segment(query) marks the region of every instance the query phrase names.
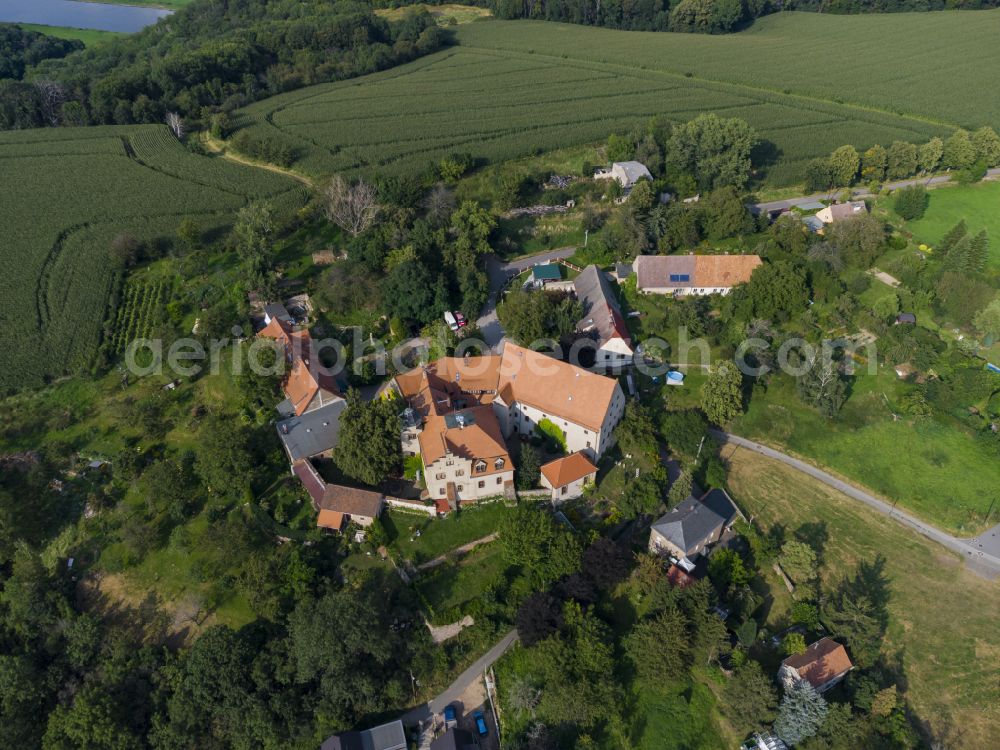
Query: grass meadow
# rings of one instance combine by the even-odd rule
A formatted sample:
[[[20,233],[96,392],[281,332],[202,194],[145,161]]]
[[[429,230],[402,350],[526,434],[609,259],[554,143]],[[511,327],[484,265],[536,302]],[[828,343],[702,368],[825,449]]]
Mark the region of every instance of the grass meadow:
[[[127,231],[141,240],[173,235],[182,218],[190,216],[205,230],[230,222],[238,209],[251,200],[265,198],[296,205],[304,197],[298,183],[278,175],[191,153],[161,125],[142,126],[45,129],[0,133],[0,182],[6,195],[0,214],[6,233],[0,259],[8,270],[0,281],[0,317],[7,322],[0,329],[0,347],[5,353],[5,366],[0,373],[0,390],[41,384],[44,378],[88,369],[101,338],[108,305],[119,284],[108,248],[115,237]]]
[[[734,422],[733,433],[787,449],[896,502],[929,522],[958,535],[973,535],[984,527],[994,488],[1000,487],[1000,464],[989,450],[956,421],[893,419],[890,411],[898,381],[891,368],[883,366],[875,376],[857,372],[849,399],[836,421],[831,421],[800,402],[791,379],[777,378],[765,392],[755,392],[747,413]]]
[[[917,142],[948,132],[947,126],[851,106],[700,79],[650,67],[509,49],[464,46],[464,29],[504,29],[508,39],[532,24],[491,22],[465,25],[457,32],[463,44],[394,69],[354,80],[314,86],[253,104],[238,115],[237,123],[259,135],[280,138],[298,150],[295,168],[310,174],[375,172],[400,173],[418,171],[452,152],[467,152],[480,161],[503,161],[577,144],[603,140],[611,132],[641,126],[657,115],[682,123],[706,111],[747,119],[774,146],[778,161],[768,171],[767,180],[776,184],[799,181],[803,161],[829,152],[834,145],[849,142],[862,146],[899,139]],[[561,28],[546,24],[555,35]]]
[[[884,650],[891,660],[899,660],[905,673],[905,693],[931,734],[942,746],[974,749],[994,747],[1000,726],[1000,639],[995,625],[1000,616],[1000,590],[996,581],[989,581],[967,570],[957,556],[847,497],[782,464],[750,452],[727,447],[722,450],[730,465],[729,485],[735,499],[764,529],[781,524],[789,536],[803,524],[819,525],[828,537],[821,554],[821,573],[827,589],[852,572],[859,560],[871,560],[878,553],[885,554],[891,583],[890,620]]]
[[[986,229],[991,241],[990,264],[995,268],[1000,268],[1000,182],[985,182],[973,185],[936,188],[928,193],[930,197],[926,214],[920,220],[905,222],[905,228],[913,234],[914,240],[935,247],[946,233],[963,218],[966,222],[971,235]]]

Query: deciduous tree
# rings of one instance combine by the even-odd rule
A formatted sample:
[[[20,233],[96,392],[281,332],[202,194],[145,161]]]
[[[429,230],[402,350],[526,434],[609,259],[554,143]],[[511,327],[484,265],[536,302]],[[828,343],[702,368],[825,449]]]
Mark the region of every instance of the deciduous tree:
[[[368,402],[363,402],[358,392],[352,388],[347,395],[347,405],[341,414],[339,440],[334,459],[340,469],[347,475],[368,485],[376,485],[399,470],[402,459],[401,453],[399,412],[403,409],[396,399],[378,399]]]
[[[362,179],[353,184],[340,175],[334,175],[323,189],[322,196],[327,217],[345,231],[356,237],[373,225],[379,213],[376,188]]]
[[[702,408],[710,421],[720,425],[726,424],[740,415],[743,411],[742,374],[732,361],[726,360],[714,367],[702,388],[701,399]]]

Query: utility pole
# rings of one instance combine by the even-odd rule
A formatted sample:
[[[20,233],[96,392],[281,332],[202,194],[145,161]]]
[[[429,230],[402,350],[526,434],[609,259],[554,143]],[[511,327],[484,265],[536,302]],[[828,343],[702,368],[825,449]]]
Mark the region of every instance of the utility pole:
[[[700,453],[702,449],[705,440],[705,436],[704,435],[701,439],[696,456],[696,463],[700,457]]]

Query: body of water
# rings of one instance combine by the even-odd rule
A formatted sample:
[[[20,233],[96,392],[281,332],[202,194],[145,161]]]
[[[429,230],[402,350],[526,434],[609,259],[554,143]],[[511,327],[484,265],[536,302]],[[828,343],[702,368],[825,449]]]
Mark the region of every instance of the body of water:
[[[169,10],[145,7],[87,2],[79,2],[75,0],[0,0],[0,22],[41,24],[45,25],[130,33],[138,31],[171,14]]]

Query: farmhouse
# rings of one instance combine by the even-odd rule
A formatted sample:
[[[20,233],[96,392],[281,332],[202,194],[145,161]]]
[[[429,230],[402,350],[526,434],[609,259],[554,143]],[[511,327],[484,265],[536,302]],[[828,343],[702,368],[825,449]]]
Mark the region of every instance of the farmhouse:
[[[763,263],[758,255],[639,255],[633,265],[637,279],[637,290],[643,293],[670,294],[678,296],[691,295],[728,294],[735,285],[748,282],[754,270]]]
[[[541,480],[542,486],[551,491],[551,502],[557,503],[567,500],[576,498],[583,494],[584,488],[588,485],[592,484],[596,481],[597,467],[582,453],[576,452],[544,464],[541,468]]]
[[[627,161],[623,162],[614,162],[610,169],[600,169],[594,174],[595,179],[614,179],[627,192],[637,183],[641,180],[652,180],[652,176],[645,165],[637,161]]]
[[[825,224],[832,224],[843,220],[865,215],[868,211],[865,201],[851,201],[846,203],[838,204],[827,206],[820,210],[815,214],[817,218]]]
[[[497,421],[489,405],[485,405],[427,417],[418,438],[425,476],[425,482],[430,498],[446,498],[452,508],[457,502],[513,493],[514,468]]]
[[[388,386],[406,401],[401,438],[404,454],[422,456],[428,493],[433,500],[444,498],[451,503],[513,492],[513,467],[504,440],[514,434],[531,435],[542,420],[550,421],[561,431],[567,450],[596,458],[611,444],[613,430],[623,415],[625,400],[617,381],[596,374],[508,342],[501,356],[445,358],[396,376]]]
[[[594,336],[597,344],[594,367],[599,368],[616,368],[631,363],[634,351],[631,345],[631,339],[614,290],[607,275],[595,265],[588,265],[573,282],[577,297],[583,307],[584,316],[577,324],[577,330],[582,333],[588,333]]]
[[[819,692],[824,692],[838,683],[853,669],[853,665],[843,645],[828,637],[824,637],[810,645],[804,653],[791,656],[783,661],[779,670],[779,678],[784,685],[789,686],[799,680],[806,680]]]
[[[330,455],[336,446],[339,435],[339,418],[346,404],[332,375],[326,373],[313,353],[313,342],[307,331],[295,331],[272,305],[267,305],[265,311],[271,308],[271,314],[264,312],[268,322],[258,335],[273,339],[283,346],[289,369],[282,388],[286,397],[276,408],[281,418],[277,425],[278,433],[290,462],[322,455]]]
[[[318,514],[316,526],[341,532],[350,522],[366,528],[380,515],[385,503],[385,497],[381,493],[338,485],[327,485],[320,476],[311,462],[307,460],[298,460],[293,465],[293,472],[300,480],[310,497],[314,508]]]
[[[725,491],[721,489],[714,489],[697,498],[692,495],[654,522],[650,530],[649,551],[656,554],[665,554],[677,559],[689,570],[694,566],[690,559],[705,553],[710,546],[718,542],[742,514]]]

